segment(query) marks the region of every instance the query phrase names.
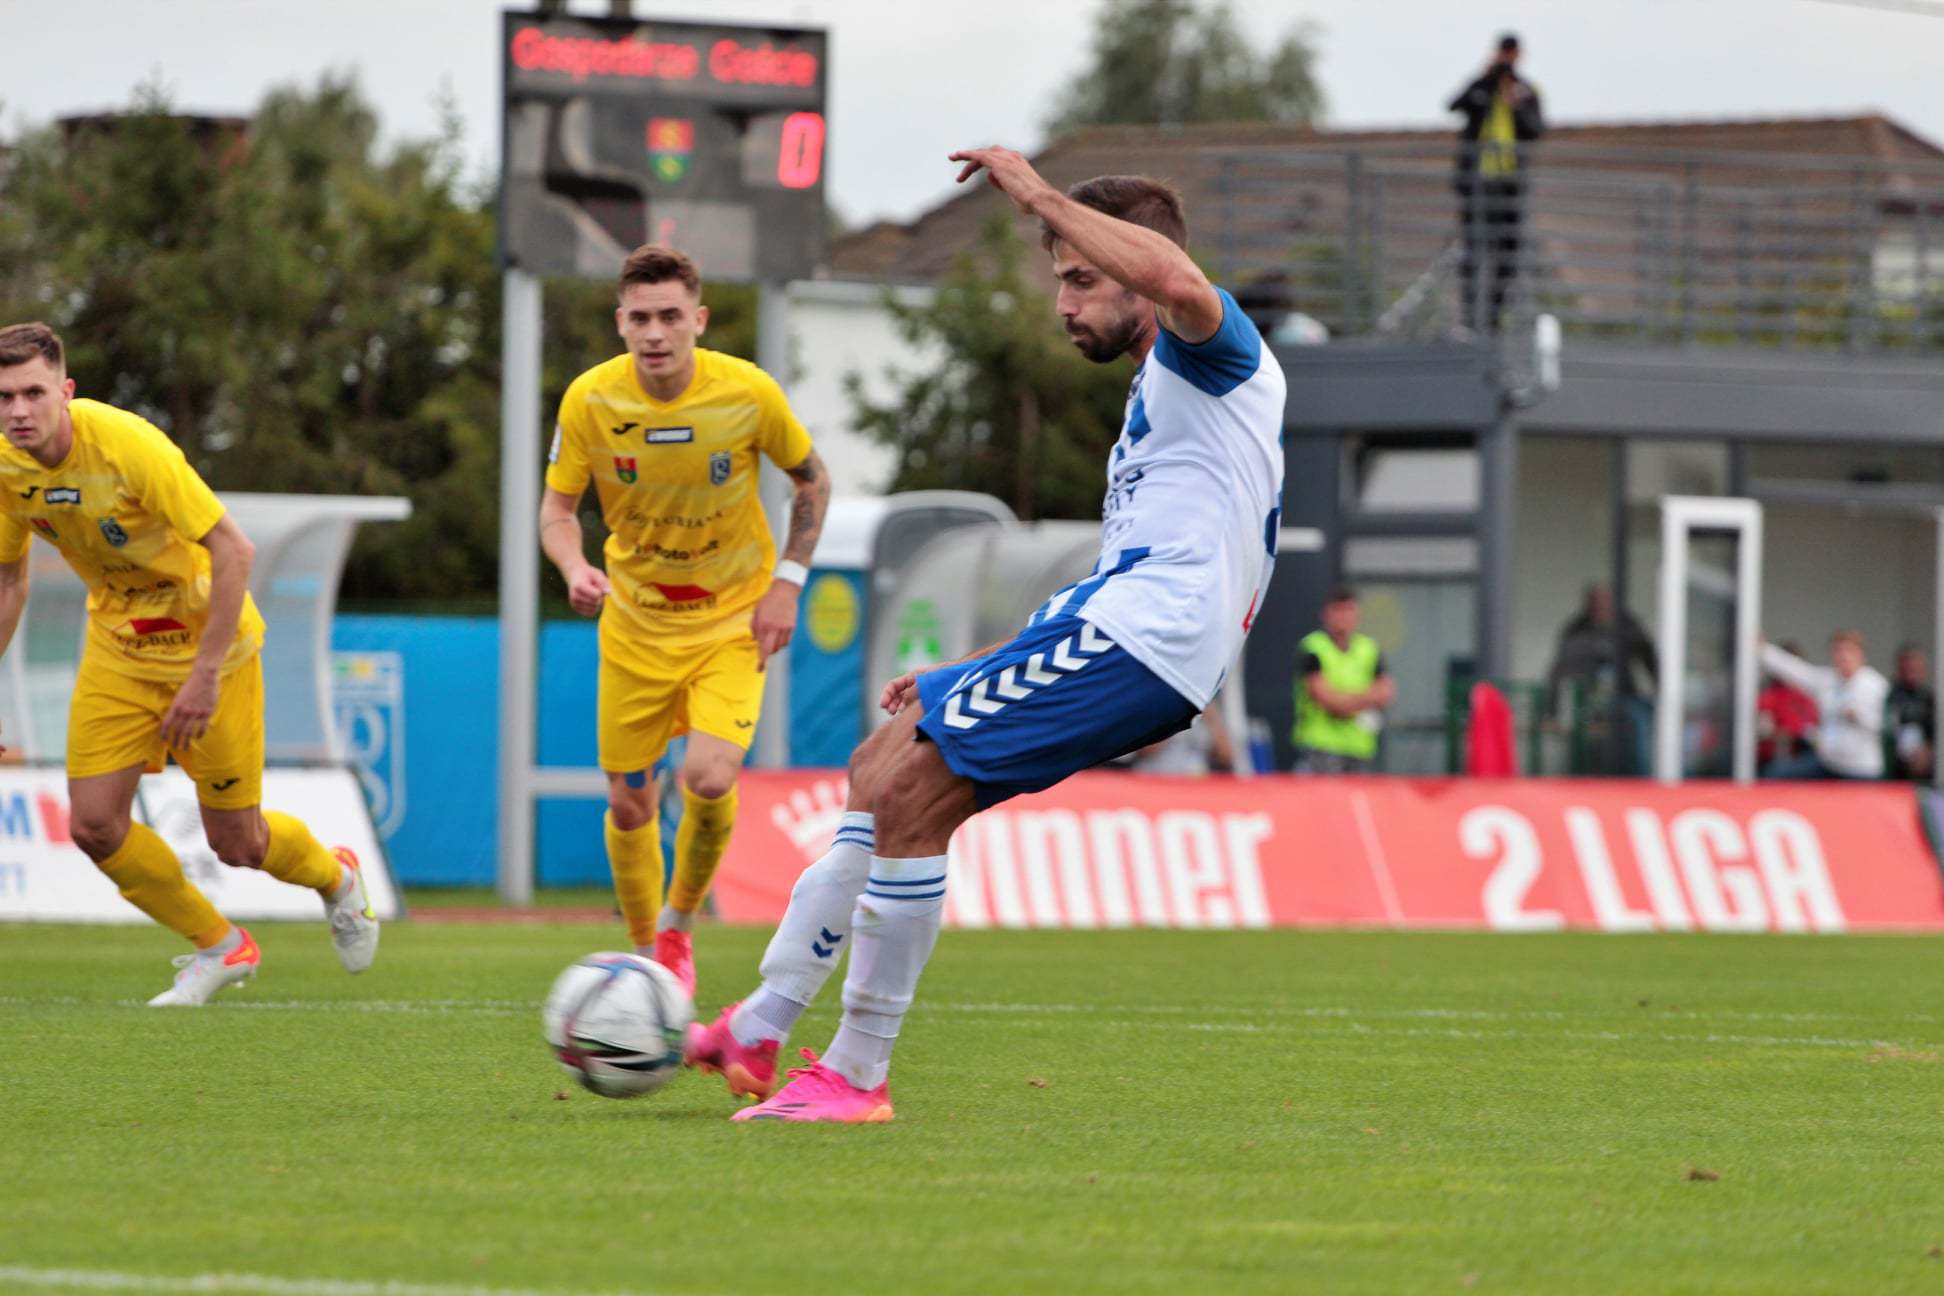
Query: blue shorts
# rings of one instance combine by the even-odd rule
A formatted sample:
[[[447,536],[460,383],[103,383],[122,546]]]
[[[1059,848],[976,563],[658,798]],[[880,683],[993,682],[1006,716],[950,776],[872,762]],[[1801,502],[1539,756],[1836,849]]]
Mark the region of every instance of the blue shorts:
[[[1073,615],[1033,624],[988,655],[918,675],[917,686],[923,712],[917,731],[937,746],[949,769],[974,783],[979,806],[984,809],[1020,794],[1045,789],[1076,773],[1164,739],[1190,726],[1199,709],[1091,624]]]

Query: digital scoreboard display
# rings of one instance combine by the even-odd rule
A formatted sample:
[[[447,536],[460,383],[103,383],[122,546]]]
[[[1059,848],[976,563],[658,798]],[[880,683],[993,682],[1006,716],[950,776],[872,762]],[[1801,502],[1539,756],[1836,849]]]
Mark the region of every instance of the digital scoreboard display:
[[[627,254],[645,242],[669,244],[696,258],[707,278],[741,281],[781,281],[808,277],[824,262],[827,38],[821,30],[637,21],[508,11],[503,16],[503,116],[501,253],[504,263],[535,274],[611,278]]]

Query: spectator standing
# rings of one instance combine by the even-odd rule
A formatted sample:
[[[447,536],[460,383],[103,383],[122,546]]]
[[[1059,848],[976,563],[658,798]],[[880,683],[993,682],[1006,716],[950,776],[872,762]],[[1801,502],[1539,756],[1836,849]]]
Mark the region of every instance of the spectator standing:
[[[1772,644],[1762,645],[1762,664],[1770,673],[1810,693],[1816,700],[1819,719],[1811,734],[1811,750],[1776,762],[1763,772],[1767,777],[1789,779],[1839,778],[1876,779],[1883,777],[1885,765],[1882,741],[1888,681],[1866,662],[1864,640],[1856,630],[1840,630],[1830,638],[1830,667],[1816,667]]]
[[[1323,626],[1300,640],[1296,695],[1296,719],[1292,735],[1296,747],[1295,772],[1325,774],[1369,771],[1376,755],[1382,711],[1394,701],[1395,689],[1375,640],[1359,632],[1360,609],[1355,591],[1345,585],[1332,590],[1322,612]]]
[[[1934,768],[1935,722],[1935,696],[1930,684],[1929,664],[1926,655],[1914,645],[1906,645],[1899,650],[1895,670],[1895,682],[1887,697],[1885,723],[1892,740],[1892,776],[1904,779],[1922,779],[1930,777]]]
[[[1516,69],[1521,50],[1517,35],[1502,35],[1490,64],[1448,104],[1448,111],[1462,114],[1454,183],[1459,199],[1461,243],[1461,320],[1470,329],[1479,329],[1481,296],[1488,298],[1483,327],[1494,333],[1499,332],[1504,304],[1517,270],[1526,185],[1526,160],[1521,145],[1540,138],[1545,129],[1538,90],[1519,76]],[[1490,276],[1489,289],[1480,291],[1480,276]]]
[[[1588,703],[1579,714],[1603,718],[1615,748],[1595,771],[1612,775],[1644,775],[1650,768],[1653,719],[1650,701],[1657,681],[1658,658],[1652,640],[1632,614],[1620,611],[1610,588],[1595,583],[1585,588],[1581,608],[1560,628],[1554,660],[1547,678],[1546,716],[1558,718],[1562,687],[1575,685]]]
[[[1804,690],[1771,674],[1766,680],[1757,701],[1757,720],[1758,732],[1757,755],[1758,768],[1765,771],[1777,761],[1787,759],[1809,750],[1810,736],[1819,720],[1815,698]],[[1783,652],[1799,659],[1802,650],[1793,642],[1785,642],[1780,646]]]

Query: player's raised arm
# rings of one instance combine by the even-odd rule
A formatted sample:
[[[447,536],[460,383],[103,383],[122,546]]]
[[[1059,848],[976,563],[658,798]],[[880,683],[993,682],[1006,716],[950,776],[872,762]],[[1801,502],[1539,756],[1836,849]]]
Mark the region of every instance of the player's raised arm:
[[[1208,340],[1221,327],[1224,306],[1218,293],[1186,251],[1162,234],[1113,217],[1072,200],[1042,179],[1023,155],[997,146],[956,151],[949,158],[963,164],[957,180],[962,183],[983,170],[992,184],[1006,194],[1020,210],[1041,220],[1047,228],[1105,275],[1154,303],[1167,330],[1191,344]]]

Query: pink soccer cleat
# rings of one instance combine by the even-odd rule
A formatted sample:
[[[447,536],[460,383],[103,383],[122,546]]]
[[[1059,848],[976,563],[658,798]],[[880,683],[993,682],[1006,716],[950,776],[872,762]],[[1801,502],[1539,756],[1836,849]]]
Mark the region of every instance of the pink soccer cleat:
[[[762,1100],[776,1088],[776,1061],[778,1042],[767,1039],[752,1047],[738,1042],[728,1026],[737,1004],[725,1008],[710,1026],[690,1025],[684,1051],[684,1065],[724,1077],[727,1088],[734,1095]]]
[[[732,1121],[774,1120],[807,1122],[882,1123],[894,1119],[887,1082],[869,1091],[857,1088],[840,1074],[822,1065],[813,1051],[806,1048],[800,1051],[810,1066],[790,1069],[788,1082],[766,1101],[733,1114]]]
[[[673,929],[656,932],[652,959],[673,974],[683,986],[692,999],[696,989],[696,975],[690,933]]]

